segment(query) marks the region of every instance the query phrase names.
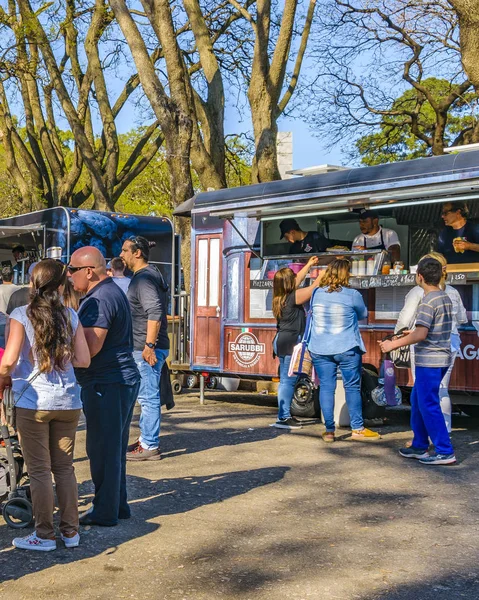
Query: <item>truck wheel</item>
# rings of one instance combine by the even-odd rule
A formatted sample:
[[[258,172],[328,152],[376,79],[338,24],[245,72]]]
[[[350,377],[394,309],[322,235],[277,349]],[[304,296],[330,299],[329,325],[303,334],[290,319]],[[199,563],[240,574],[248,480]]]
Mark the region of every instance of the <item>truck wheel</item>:
[[[479,418],[479,406],[477,405],[457,405],[460,410],[470,417],[477,418]]]
[[[291,413],[293,416],[302,417],[319,418],[321,417],[319,402],[319,389],[314,387],[310,379],[304,377],[299,379],[296,385],[291,406]]]
[[[171,382],[171,383],[173,394],[176,395],[181,394],[182,390],[182,385],[180,380],[176,379]]]
[[[189,389],[197,388],[198,386],[198,379],[196,375],[192,374],[191,374],[186,377],[186,387]]]
[[[214,376],[209,376],[208,380],[207,378],[206,387],[208,389],[216,389],[218,385],[218,377]]]

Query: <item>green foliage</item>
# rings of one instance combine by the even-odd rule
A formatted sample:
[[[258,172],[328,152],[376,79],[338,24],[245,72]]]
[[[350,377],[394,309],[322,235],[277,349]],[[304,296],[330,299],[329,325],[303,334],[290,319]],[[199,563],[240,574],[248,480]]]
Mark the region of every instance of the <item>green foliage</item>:
[[[163,146],[143,171],[127,187],[116,203],[115,210],[131,214],[171,216],[173,208],[171,200],[169,172],[165,157],[165,152]],[[251,180],[251,162],[254,149],[250,141],[240,136],[229,136],[227,140],[226,159],[226,171],[228,187],[235,187],[249,184]],[[21,201],[20,195],[7,171],[3,147],[0,144],[0,218],[30,211],[30,207],[24,207]],[[141,127],[124,134],[119,135],[120,153],[119,169],[120,171],[146,129]],[[60,131],[59,136],[64,148],[65,163],[69,169],[73,159],[73,153],[70,146],[73,137],[70,131]],[[87,182],[85,171],[78,181],[75,191],[81,190]],[[201,188],[198,177],[193,171],[193,181],[195,190],[199,192]],[[91,196],[81,208],[91,208],[93,200]],[[26,140],[26,132],[22,129],[20,133]]]
[[[132,182],[125,190],[116,204],[115,209],[119,211],[134,214],[155,216],[160,215],[170,216],[173,209],[171,199],[168,167],[165,158],[165,152],[162,146],[147,166]],[[119,168],[121,169],[144,131],[143,127],[119,136],[120,154]]]
[[[236,187],[251,184],[251,167],[254,154],[254,142],[240,135],[235,135],[226,137],[226,157],[225,164],[227,187]]]
[[[398,114],[383,116],[378,131],[361,137],[355,144],[355,154],[361,158],[361,163],[368,166],[423,157],[431,155],[431,148],[428,142],[421,139],[413,133],[408,113],[418,110],[418,118],[419,132],[423,135],[432,140],[437,124],[437,114],[425,96],[413,88],[405,92],[393,102],[390,110]],[[465,94],[452,105],[447,117],[447,124],[442,144],[447,147],[453,143],[468,143],[459,135],[474,125],[475,120],[472,105],[478,100],[473,92]],[[436,102],[440,102],[450,94],[453,84],[447,80],[434,78],[429,78],[421,82],[431,94]]]

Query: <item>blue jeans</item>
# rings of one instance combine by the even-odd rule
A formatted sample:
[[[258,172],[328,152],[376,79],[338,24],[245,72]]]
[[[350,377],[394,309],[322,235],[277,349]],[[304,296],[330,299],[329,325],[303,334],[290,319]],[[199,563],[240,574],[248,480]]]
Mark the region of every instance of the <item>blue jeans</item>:
[[[289,377],[288,372],[292,356],[290,355],[282,357],[279,357],[280,365],[280,382],[278,388],[278,420],[283,420],[291,417],[291,412],[290,412],[295,386],[297,379],[296,375]]]
[[[453,454],[454,452],[441,409],[440,403],[439,392],[441,382],[448,369],[447,367],[437,368],[415,366],[415,381],[410,400],[411,404],[411,427],[414,434],[413,447],[422,450],[428,450],[430,437],[438,454]]]
[[[126,457],[131,419],[139,388],[139,382],[133,385],[119,384],[93,384],[81,388],[81,397],[86,420],[86,446],[94,488],[93,511],[91,515],[94,520],[104,525],[115,525],[119,518],[129,518],[130,510],[127,502],[126,479]]]
[[[155,353],[158,360],[154,366],[150,366],[142,357],[142,351],[134,351],[133,356],[140,373],[141,380],[138,399],[141,409],[139,424],[140,430],[140,442],[145,449],[157,449],[159,445],[161,414],[160,385],[160,378],[162,367],[168,355],[168,350],[156,349]]]
[[[352,430],[359,430],[364,429],[362,413],[361,380],[362,354],[357,346],[343,353],[334,355],[320,355],[311,353],[312,361],[320,382],[320,403],[327,432],[335,432],[334,412],[335,394],[337,382],[338,366],[342,376]]]

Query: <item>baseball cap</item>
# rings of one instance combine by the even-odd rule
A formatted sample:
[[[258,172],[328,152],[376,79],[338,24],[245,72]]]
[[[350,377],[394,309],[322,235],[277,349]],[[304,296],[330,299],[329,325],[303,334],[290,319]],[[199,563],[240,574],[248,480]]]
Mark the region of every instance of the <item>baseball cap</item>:
[[[288,232],[293,230],[297,231],[301,231],[301,229],[296,219],[292,218],[287,218],[283,220],[282,220],[279,225],[281,233],[280,239],[284,238],[284,234]]]
[[[359,216],[359,220],[364,220],[369,218],[374,219],[379,218],[379,216],[376,211],[369,209],[364,209],[360,211]]]

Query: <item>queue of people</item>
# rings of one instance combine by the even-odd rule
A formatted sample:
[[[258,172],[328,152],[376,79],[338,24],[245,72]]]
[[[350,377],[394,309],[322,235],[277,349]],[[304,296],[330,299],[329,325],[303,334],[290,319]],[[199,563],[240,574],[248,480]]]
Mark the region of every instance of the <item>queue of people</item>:
[[[32,269],[30,287],[15,291],[27,290],[28,297],[23,296],[9,312],[9,328],[5,351],[0,364],[0,391],[12,386],[16,407],[17,427],[30,480],[35,527],[33,534],[12,540],[16,548],[49,552],[57,547],[53,525],[54,498],[52,474],[55,482],[60,512],[60,537],[67,548],[79,546],[79,525],[113,526],[130,517],[126,486],[126,460],[158,460],[161,410],[160,377],[169,349],[167,331],[167,287],[160,273],[148,263],[151,244],[142,236],[134,236],[123,244],[122,257],[133,276],[126,295],[116,280],[108,276],[105,259],[98,249],[86,246],[74,252],[68,265],[51,258],[40,260]],[[86,421],[86,444],[94,490],[93,506],[82,515],[78,515],[78,491],[73,465],[75,434],[82,407]],[[141,407],[140,438],[132,447],[128,447],[130,424],[136,399]]]
[[[311,257],[296,277],[291,269],[283,268],[275,274],[273,286],[273,313],[277,321],[278,332],[274,341],[274,351],[280,359],[280,381],[278,393],[279,412],[276,427],[296,430],[302,425],[289,413],[297,378],[288,373],[295,345],[302,339],[306,341],[313,365],[320,382],[320,403],[326,428],[321,438],[328,443],[335,442],[334,401],[338,368],[342,376],[352,429],[352,440],[377,440],[381,437],[363,426],[360,381],[362,357],[366,350],[357,323],[367,317],[367,309],[359,292],[349,288],[350,262],[346,259],[333,260],[310,287],[299,288],[312,265],[316,264],[314,256],[337,243],[314,231],[304,232],[295,218],[286,218],[279,223],[281,235],[290,245],[289,254],[307,254]],[[397,322],[396,331],[406,329],[406,335],[397,340],[380,342],[381,351],[385,352],[411,345],[411,368],[414,386],[411,398],[412,411],[411,422],[414,438],[410,446],[400,450],[402,457],[419,459],[424,464],[452,464],[456,461],[449,435],[452,428],[452,406],[448,389],[456,356],[460,348],[459,325],[467,323],[467,315],[458,290],[446,284],[447,263],[456,264],[478,262],[479,244],[479,226],[469,221],[469,211],[465,202],[445,202],[440,213],[445,225],[440,233],[437,246],[438,250],[423,257],[417,266],[416,287],[409,292]],[[340,246],[354,251],[379,250],[386,251],[392,264],[400,261],[401,246],[397,232],[379,225],[379,216],[372,208],[359,211],[359,233],[351,244],[340,241]],[[304,303],[311,303],[311,327],[304,339],[305,319]],[[435,447],[435,455],[428,452],[430,439]]]

